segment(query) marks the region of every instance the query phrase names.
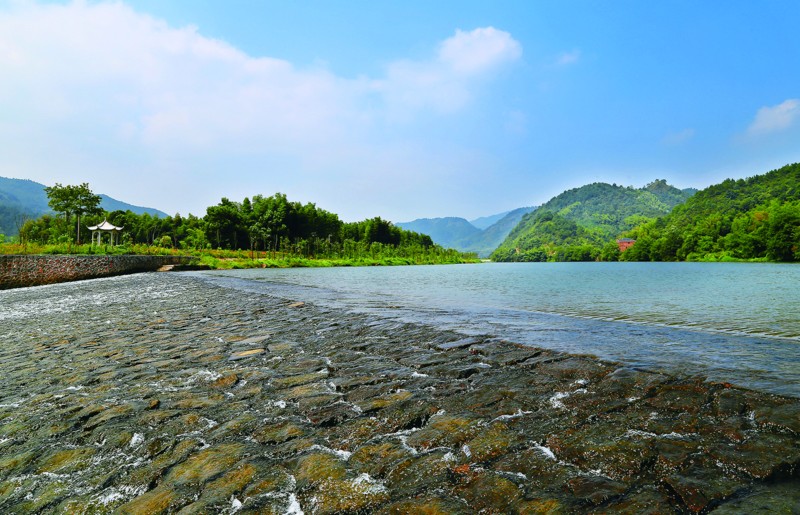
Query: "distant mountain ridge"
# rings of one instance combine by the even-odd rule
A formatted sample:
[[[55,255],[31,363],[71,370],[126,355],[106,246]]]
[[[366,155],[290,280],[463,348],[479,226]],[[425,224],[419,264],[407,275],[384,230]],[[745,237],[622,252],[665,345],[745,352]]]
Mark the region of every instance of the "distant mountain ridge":
[[[435,243],[447,248],[453,248],[463,252],[475,252],[480,257],[487,257],[504,240],[507,235],[519,222],[524,215],[536,209],[532,207],[523,207],[501,213],[478,218],[471,222],[463,218],[458,217],[424,218],[395,224],[405,229],[429,235]]]
[[[48,200],[45,190],[45,185],[29,180],[0,177],[0,234],[10,235],[16,235],[23,219],[30,218],[37,218],[44,214],[52,212],[48,204]],[[129,210],[137,214],[147,213],[153,216],[167,217],[167,214],[157,209],[132,205],[100,193],[101,200],[100,207],[109,212],[118,210],[125,211]]]
[[[697,190],[691,189],[681,190],[667,184],[665,180],[656,180],[641,188],[626,187],[604,183],[594,183],[566,191],[545,203],[537,210],[524,216],[492,255],[498,261],[589,260],[597,258],[601,248],[623,233],[651,219],[668,214],[674,207],[692,196]]]
[[[469,223],[481,230],[485,230],[499,221],[504,217],[513,211],[506,211],[501,213],[477,218],[469,221]]]

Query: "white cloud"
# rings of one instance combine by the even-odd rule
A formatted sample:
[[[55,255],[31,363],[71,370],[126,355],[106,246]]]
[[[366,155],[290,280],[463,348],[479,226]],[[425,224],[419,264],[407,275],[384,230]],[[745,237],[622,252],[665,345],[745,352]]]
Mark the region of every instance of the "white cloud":
[[[509,33],[490,27],[476,29],[470,32],[456,31],[456,34],[443,42],[440,47],[438,57],[441,62],[447,64],[454,72],[469,75],[473,75],[490,71],[503,63],[513,61],[519,58],[522,53],[521,45],[512,38]]]
[[[576,49],[575,50],[568,52],[561,53],[556,60],[556,64],[560,66],[567,66],[576,63],[580,59],[581,55],[580,50]]]
[[[389,114],[394,118],[405,118],[415,110],[431,108],[440,113],[452,112],[462,108],[471,100],[476,82],[485,77],[491,77],[493,72],[505,64],[519,59],[522,51],[519,43],[513,39],[509,33],[490,27],[466,32],[459,30],[440,45],[437,57],[428,61],[397,61],[388,67],[385,79],[375,83],[376,90],[384,94],[389,104]]]
[[[322,67],[298,68],[286,60],[249,56],[226,42],[205,37],[194,27],[173,28],[161,20],[137,12],[122,2],[104,3],[76,1],[68,4],[13,3],[0,13],[0,145],[0,169],[6,174],[48,182],[88,181],[98,191],[118,194],[159,200],[166,209],[192,196],[219,197],[233,181],[261,181],[255,192],[287,191],[315,181],[330,190],[336,183],[331,170],[348,170],[353,183],[366,180],[376,172],[362,164],[378,152],[399,157],[393,166],[404,169],[402,148],[415,143],[381,140],[381,130],[401,117],[406,125],[463,109],[476,97],[479,85],[500,67],[521,57],[521,46],[508,33],[491,27],[456,33],[433,49],[429,60],[401,60],[388,65],[384,76],[345,79]],[[250,170],[236,176],[232,170]]]
[[[695,130],[692,128],[687,128],[680,131],[667,134],[662,140],[662,143],[666,145],[672,146],[681,144],[691,139],[695,136]]]
[[[784,130],[792,126],[795,121],[800,117],[800,100],[796,99],[788,99],[783,102],[775,106],[769,106],[760,108],[756,114],[755,118],[747,130],[747,133],[752,136],[761,135]]]

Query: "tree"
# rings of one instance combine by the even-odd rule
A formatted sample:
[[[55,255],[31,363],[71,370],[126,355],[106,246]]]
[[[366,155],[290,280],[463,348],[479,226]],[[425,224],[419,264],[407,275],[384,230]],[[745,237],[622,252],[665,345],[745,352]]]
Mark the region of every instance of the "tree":
[[[71,185],[63,186],[57,182],[53,187],[46,187],[45,191],[49,199],[48,204],[54,211],[63,213],[68,224],[71,214],[76,214],[76,242],[80,245],[80,219],[83,214],[98,214],[102,211],[99,207],[100,201],[100,196],[93,194],[87,183],[83,183],[77,186]]]

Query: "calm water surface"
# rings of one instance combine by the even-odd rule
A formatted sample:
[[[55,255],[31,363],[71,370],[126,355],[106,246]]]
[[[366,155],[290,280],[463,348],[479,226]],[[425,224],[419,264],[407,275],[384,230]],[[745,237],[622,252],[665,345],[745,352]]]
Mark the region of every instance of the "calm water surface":
[[[700,374],[717,381],[728,381],[752,388],[800,397],[800,266],[767,264],[669,263],[528,263],[439,266],[224,271],[206,273],[202,276],[218,284],[247,291],[262,291],[288,298],[452,329],[468,334],[490,334],[526,344],[577,353],[588,353],[638,366],[677,373]]]

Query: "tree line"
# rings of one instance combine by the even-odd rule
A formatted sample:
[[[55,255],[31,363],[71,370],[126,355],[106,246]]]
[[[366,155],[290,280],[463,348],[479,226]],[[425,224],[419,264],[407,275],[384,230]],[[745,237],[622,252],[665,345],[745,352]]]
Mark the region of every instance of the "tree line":
[[[636,244],[622,254],[621,259],[640,261],[729,260],[762,260],[787,262],[800,261],[800,163],[794,163],[760,176],[736,180],[730,179],[701,191],[681,205],[677,206],[669,215],[655,219],[628,232],[624,235],[636,239]]]
[[[400,228],[379,217],[356,222],[344,222],[335,214],[320,208],[314,204],[289,201],[285,194],[277,193],[271,196],[257,195],[239,202],[224,198],[216,205],[208,207],[204,217],[174,215],[163,218],[129,211],[103,212],[99,207],[99,197],[93,195],[87,185],[65,186],[59,184],[47,189],[50,207],[58,214],[48,214],[34,220],[27,221],[20,231],[21,242],[45,244],[82,242],[81,233],[86,234],[85,227],[100,223],[104,219],[117,226],[124,227],[122,245],[144,244],[188,250],[221,249],[265,252],[273,256],[293,256],[346,259],[426,256],[440,262],[456,262],[463,257],[461,253],[435,245],[429,236]]]

